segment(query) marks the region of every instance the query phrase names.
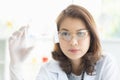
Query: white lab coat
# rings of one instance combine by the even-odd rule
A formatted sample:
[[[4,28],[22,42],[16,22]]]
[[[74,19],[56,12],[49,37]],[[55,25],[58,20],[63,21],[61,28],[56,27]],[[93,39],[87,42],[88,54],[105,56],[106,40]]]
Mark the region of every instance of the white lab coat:
[[[58,62],[54,61],[52,61],[47,63],[41,67],[38,75],[36,80],[68,80],[67,75],[66,76],[65,72],[62,71],[58,64]]]
[[[120,72],[118,68],[118,66],[111,57],[107,55],[103,55],[103,57],[101,57],[101,58],[97,63],[95,67],[96,69],[96,75],[92,76],[88,75],[85,73],[84,80],[120,80]],[[58,62],[54,60],[50,61],[49,62],[44,64],[45,65],[42,65],[36,78],[36,80],[69,80],[65,72],[63,71],[62,70],[60,67]],[[14,65],[10,65],[10,74],[11,80],[25,80],[23,76],[22,75],[21,71],[22,71],[19,65],[13,66]]]
[[[118,69],[118,67],[112,59],[107,55],[103,55],[103,56],[97,63],[96,68],[95,66],[96,70],[96,75],[92,76],[88,75],[85,73],[85,77],[84,80],[120,80],[120,73]],[[66,74],[64,74],[66,73],[62,71],[58,63],[59,62],[57,62],[53,60],[54,61],[51,61],[47,63],[41,67],[38,75],[36,79],[37,80],[68,80],[68,78]]]

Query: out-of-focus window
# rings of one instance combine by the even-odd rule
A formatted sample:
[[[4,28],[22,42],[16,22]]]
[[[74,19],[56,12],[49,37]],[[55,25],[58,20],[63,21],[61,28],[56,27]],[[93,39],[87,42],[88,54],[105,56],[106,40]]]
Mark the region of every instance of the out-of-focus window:
[[[89,10],[93,16],[96,22],[98,29],[99,30],[101,39],[105,40],[114,39],[119,39],[120,37],[120,10],[119,6],[120,8],[119,2],[120,4],[120,0],[93,0],[95,1],[87,0],[73,0],[75,4],[78,4],[83,6]]]
[[[100,33],[103,39],[116,39],[120,38],[120,3],[119,5],[120,1],[120,0],[101,0],[101,12],[97,19],[98,21],[99,27],[101,31],[101,33]]]

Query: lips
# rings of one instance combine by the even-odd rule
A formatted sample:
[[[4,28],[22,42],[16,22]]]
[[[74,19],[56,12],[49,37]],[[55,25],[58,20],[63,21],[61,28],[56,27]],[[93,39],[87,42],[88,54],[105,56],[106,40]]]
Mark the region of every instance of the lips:
[[[69,51],[73,53],[76,53],[81,50],[78,49],[69,49]]]

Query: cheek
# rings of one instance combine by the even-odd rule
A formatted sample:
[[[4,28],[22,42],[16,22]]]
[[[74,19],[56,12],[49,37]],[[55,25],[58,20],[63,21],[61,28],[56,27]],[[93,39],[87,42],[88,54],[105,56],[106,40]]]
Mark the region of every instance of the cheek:
[[[61,50],[65,53],[68,49],[68,44],[67,43],[63,41],[59,41],[60,46]]]
[[[85,41],[81,43],[80,41],[81,44],[79,45],[82,47],[82,51],[83,49],[86,53],[87,52],[90,46],[90,38],[85,39],[87,40],[83,40]]]

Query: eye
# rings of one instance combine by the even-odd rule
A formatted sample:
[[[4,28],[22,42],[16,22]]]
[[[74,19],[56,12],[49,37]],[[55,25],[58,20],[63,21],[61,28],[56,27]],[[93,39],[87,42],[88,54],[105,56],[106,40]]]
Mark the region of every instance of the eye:
[[[80,31],[78,33],[77,31],[77,36],[82,37],[84,37],[86,34],[86,32]]]
[[[61,33],[61,36],[69,36],[71,34],[69,32],[65,31],[59,33]]]

